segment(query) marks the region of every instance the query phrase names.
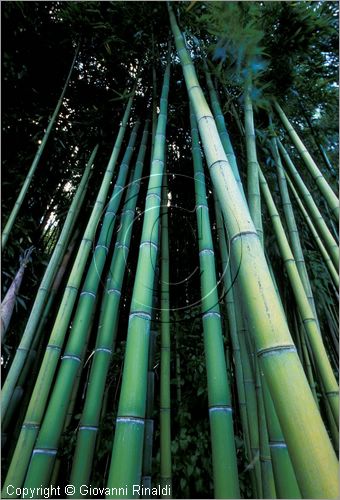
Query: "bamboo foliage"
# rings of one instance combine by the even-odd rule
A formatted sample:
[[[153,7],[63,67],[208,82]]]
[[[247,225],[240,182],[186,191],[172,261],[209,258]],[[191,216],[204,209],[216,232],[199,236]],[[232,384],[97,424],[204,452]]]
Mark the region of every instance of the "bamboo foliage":
[[[317,166],[301,140],[289,121],[281,107],[275,99],[274,104],[275,108],[291,139],[298,150],[315,182],[328,204],[334,216],[339,220],[339,201],[337,197],[334,193],[321,172]]]
[[[79,45],[78,43],[72,63],[61,94],[43,137],[25,180],[11,213],[3,230],[2,235],[2,249],[4,249],[11,231],[28,190],[34,174],[44,150],[53,127],[60,110],[73,70],[79,49]]]
[[[60,355],[61,347],[63,343],[77,296],[84,269],[92,246],[95,233],[107,195],[127,125],[132,105],[133,94],[129,99],[120,127],[114,147],[98,194],[73,265],[59,309],[39,373],[22,428],[6,478],[3,488],[4,494],[6,494],[8,484],[15,484],[22,485],[26,474],[26,470],[39,428],[32,422],[41,420],[53,378]],[[9,397],[14,389],[18,374],[9,380],[7,376]],[[50,380],[45,376],[46,372],[50,374]]]
[[[252,333],[256,343],[257,354],[277,412],[288,447],[302,494],[308,496],[337,495],[338,487],[336,478],[337,460],[325,428],[315,403],[293,343],[273,285],[260,242],[222,146],[215,123],[198,81],[193,64],[185,46],[183,37],[178,27],[171,5],[168,3],[171,26],[182,67],[188,93],[194,109],[213,185],[218,197],[228,232],[231,250],[231,260],[234,270],[238,269],[237,284],[241,292]],[[286,380],[289,390],[284,389],[281,384],[282,379]],[[318,445],[314,446],[315,436],[318,436]],[[317,477],[315,466],[319,472]]]
[[[122,382],[108,482],[110,488],[126,485],[127,493],[123,492],[122,496],[133,497],[133,485],[140,485],[141,475],[147,382],[150,326],[152,303],[152,293],[154,282],[154,271],[158,250],[159,216],[161,197],[161,188],[164,165],[165,145],[165,138],[170,71],[170,63],[165,71],[160,103],[160,111],[158,118],[150,177],[146,199],[144,220],[135,280],[130,311],[127,340]],[[132,458],[130,452],[131,448],[135,452]]]

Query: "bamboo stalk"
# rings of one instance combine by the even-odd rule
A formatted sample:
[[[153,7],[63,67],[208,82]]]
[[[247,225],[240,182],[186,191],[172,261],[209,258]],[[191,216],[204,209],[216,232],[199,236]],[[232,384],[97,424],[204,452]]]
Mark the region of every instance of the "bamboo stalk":
[[[297,186],[301,195],[303,198],[308,209],[310,217],[312,218],[317,230],[325,245],[335,267],[338,267],[339,255],[339,248],[327,226],[317,206],[292,161],[290,157],[279,139],[277,142],[289,172]]]
[[[34,420],[36,430],[41,425],[26,476],[25,487],[37,487],[41,484],[48,486],[53,468],[70,396],[84,353],[84,347],[88,330],[87,326],[91,319],[104,266],[112,238],[117,215],[125,184],[140,122],[138,120],[133,128],[128,145],[121,164],[112,195],[106,209],[99,237],[94,250],[90,266],[87,272],[73,321],[71,330],[54,386],[43,420],[40,416]],[[47,367],[44,373],[45,382],[52,379],[55,369]],[[46,400],[37,400],[36,407],[45,407]]]
[[[251,95],[252,85],[252,79],[251,74],[246,78],[244,93],[244,104],[245,135],[247,158],[248,203],[251,216],[263,247],[263,233],[261,207],[261,199],[259,181],[259,167],[257,157],[255,129]],[[264,407],[263,396],[260,373],[254,344],[249,337],[249,353],[254,359],[253,374],[255,382],[255,389],[257,404],[259,451],[260,464],[262,484],[262,496],[265,498],[276,498],[273,469],[272,468],[271,457],[268,439],[268,433]],[[249,334],[248,328],[247,333]]]
[[[158,301],[159,275],[159,257],[155,269],[153,292],[153,299],[150,328],[148,362],[147,387],[146,403],[144,441],[143,446],[142,469],[141,486],[147,488],[152,488],[152,457],[153,449],[154,427],[153,413],[154,409],[155,374],[153,369],[155,348],[158,327],[157,322],[157,310],[159,306]],[[153,63],[152,74],[152,122],[151,143],[150,166],[150,171],[152,166],[153,154],[157,124],[157,79],[155,65]],[[150,494],[143,493],[141,498],[149,498]],[[154,58],[154,40],[152,35],[152,49]],[[160,245],[160,232],[159,234],[158,248]]]
[[[191,106],[190,116],[192,140],[192,152],[194,168],[196,210],[201,283],[201,305],[208,389],[209,414],[211,437],[214,490],[214,498],[239,498],[240,494],[238,480],[237,465],[232,414],[231,397],[226,368],[219,303],[217,288],[214,251],[210,226],[210,221],[205,182],[197,125]]]
[[[292,340],[274,288],[259,239],[223,149],[216,126],[199,84],[192,61],[185,47],[183,37],[178,27],[170,2],[168,6],[171,26],[190,98],[193,105],[200,132],[211,177],[217,194],[228,231],[233,269],[238,272],[236,282],[242,293],[242,297],[252,334],[255,340],[257,352],[284,434],[302,494],[308,497],[336,496],[338,493],[337,460],[324,425],[315,403]],[[282,385],[282,379],[286,380],[286,387]]]
[[[205,74],[210,97],[211,104],[216,124],[225,152],[233,171],[236,180],[238,184],[240,190],[243,194],[245,198],[242,182],[240,176],[236,158],[233,148],[226,126],[224,117],[218,98],[217,93],[214,87],[211,76],[206,64],[205,69]]]
[[[41,343],[41,331],[45,326],[50,310],[64,274],[69,260],[74,249],[79,234],[79,230],[76,230],[62,261],[52,286],[51,292],[45,307],[34,339],[15,388],[5,417],[2,423],[2,432],[6,429],[9,423],[12,419],[13,414],[24,396],[26,397],[27,389],[25,391],[25,386],[32,386],[32,378],[34,382],[35,380],[32,369],[33,363],[38,364],[37,352],[38,344]],[[30,384],[27,384],[27,379],[30,378]],[[41,350],[41,345],[39,349]]]
[[[160,259],[161,269],[161,309],[160,316],[161,326],[160,387],[160,468],[161,484],[162,488],[167,487],[164,494],[162,494],[162,498],[171,498],[172,478],[171,436],[171,405],[170,382],[171,342],[170,344],[170,313],[169,280],[169,249],[168,226],[168,191],[167,174],[165,173],[163,179],[161,221],[161,255]]]
[[[305,262],[294,213],[288,190],[286,178],[278,149],[276,138],[274,136],[271,141],[271,147],[275,163],[276,163],[278,181],[282,202],[283,209],[287,226],[292,249],[298,270],[309,302],[312,308],[317,323],[319,323],[312,290]]]
[[[101,405],[111,358],[115,348],[115,342],[118,325],[118,314],[125,269],[129,251],[137,201],[140,187],[140,181],[143,168],[147,142],[149,121],[147,120],[134,170],[131,174],[131,181],[126,197],[126,201],[122,212],[121,221],[114,252],[110,267],[109,276],[106,287],[105,299],[99,324],[99,328],[84,407],[77,436],[76,448],[73,461],[70,481],[76,488],[74,497],[79,496],[79,487],[83,484],[88,484],[95,450],[95,445],[101,411]]]
[[[84,336],[84,340],[82,354],[80,357],[81,359],[71,393],[69,398],[66,412],[66,416],[63,424],[62,433],[66,432],[71,422],[74,412],[77,397],[78,393],[84,365],[86,366],[85,356],[88,348],[88,345],[91,332],[95,315],[95,309],[98,301],[98,297],[96,297],[96,303],[88,323],[86,326],[87,330],[86,334]],[[52,469],[50,480],[50,484],[54,486],[57,482],[60,472],[60,468],[62,463],[61,458],[57,456]]]
[[[305,164],[317,186],[327,202],[334,216],[339,220],[339,200],[327,182],[322,173],[319,169],[296,132],[279,104],[275,99],[274,104],[276,110],[292,141],[303,159]]]
[[[215,206],[216,222],[222,269],[222,273],[226,298],[226,306],[229,329],[231,339],[233,356],[235,365],[236,384],[237,388],[238,400],[241,419],[241,423],[245,445],[246,457],[249,463],[254,459],[250,438],[250,428],[248,422],[248,407],[246,401],[245,382],[243,365],[242,360],[240,344],[238,336],[238,331],[236,313],[236,309],[234,299],[228,255],[227,245],[225,239],[222,215],[218,202],[214,196]],[[255,470],[253,467],[250,472],[254,494],[256,493]]]
[[[269,436],[269,445],[272,459],[273,469],[275,480],[275,486],[278,498],[288,499],[301,498],[301,493],[300,493],[292,463],[288,452],[287,445],[282,434],[281,428],[265,378],[262,375],[262,389],[264,393],[264,404]]]
[[[10,233],[28,190],[33,176],[38,165],[57,117],[63,101],[73,70],[79,49],[79,45],[78,43],[72,63],[61,94],[43,137],[25,180],[9,217],[2,233],[2,249],[4,250]]]
[[[252,217],[256,230],[263,246],[263,232],[261,210],[261,201],[258,170],[259,167],[257,157],[255,132],[252,101],[251,96],[252,82],[249,76],[245,84],[244,95],[244,121],[247,157],[247,195],[249,210]]]
[[[129,117],[132,104],[133,95],[129,99],[114,147],[94,206],[70,274],[48,345],[39,373],[38,377],[26,415],[26,419],[19,437],[17,444],[6,478],[3,489],[3,494],[6,495],[8,484],[14,484],[20,487],[24,481],[26,470],[38,431],[37,427],[30,421],[40,420],[44,410],[44,405],[36,403],[48,400],[49,384],[53,381],[45,379],[45,371],[49,372],[52,379],[59,360],[61,348],[65,337],[75,302],[78,295],[78,290],[93,242],[96,230],[108,192]]]
[[[107,485],[111,488],[126,486],[124,492],[119,491],[117,496],[121,496],[130,498],[137,494],[133,489],[133,485],[140,485],[141,475],[147,383],[148,359],[150,329],[152,302],[152,293],[154,282],[154,267],[156,263],[158,248],[159,219],[161,187],[164,167],[165,151],[165,138],[170,71],[170,63],[165,71],[158,118],[151,171],[148,187],[140,248],[130,311],[123,375],[109,475]],[[112,492],[107,498],[113,498]],[[130,455],[133,448],[134,454]]]
[[[339,276],[338,272],[333,263],[326,249],[307,212],[292,182],[286,172],[286,177],[287,181],[302,214],[311,232],[315,242],[324,260],[326,266],[329,272],[334,284],[338,290],[339,286]]]
[[[265,199],[270,216],[272,220],[274,230],[280,250],[298,307],[311,347],[313,355],[318,367],[334,417],[337,421],[339,418],[339,401],[338,386],[330,364],[314,314],[307,297],[292,253],[279,216],[263,173],[260,168],[260,183],[262,192]]]
[[[56,274],[64,254],[83,201],[91,169],[98,149],[98,145],[96,145],[91,154],[76,192],[74,196],[56,246],[47,266],[30,313],[24,332],[3,386],[1,403],[2,409],[2,419],[5,417],[8,405],[17,381],[19,377],[27,357],[29,351],[38,329],[39,322],[44,311],[48,295],[49,294]]]
[[[242,363],[247,411],[249,435],[251,450],[249,465],[254,472],[255,480],[253,486],[254,493],[259,498],[263,498],[263,493],[261,477],[260,451],[259,434],[259,427],[258,408],[256,396],[256,391],[252,360],[251,359],[246,345],[247,329],[244,317],[241,299],[236,295],[235,303],[235,307],[237,326],[237,333],[239,341]]]

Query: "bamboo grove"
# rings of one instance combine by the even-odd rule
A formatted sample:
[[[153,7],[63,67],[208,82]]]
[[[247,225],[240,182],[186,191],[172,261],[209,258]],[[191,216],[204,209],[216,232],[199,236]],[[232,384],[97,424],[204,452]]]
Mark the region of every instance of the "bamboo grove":
[[[192,2],[6,2],[2,12],[7,22],[4,72],[6,91],[19,100],[5,105],[4,130],[9,143],[4,162],[2,248],[3,261],[2,336],[2,498],[9,498],[277,498],[338,498],[339,405],[338,382],[338,203],[336,159],[339,144],[334,113],[337,87],[333,69],[337,2]],[[45,72],[24,45],[38,48],[44,39]]]

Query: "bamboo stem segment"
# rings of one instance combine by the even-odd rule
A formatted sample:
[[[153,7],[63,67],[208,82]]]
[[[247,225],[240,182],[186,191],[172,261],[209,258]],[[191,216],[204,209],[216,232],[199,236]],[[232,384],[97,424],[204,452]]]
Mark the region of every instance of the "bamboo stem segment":
[[[162,488],[167,487],[162,498],[171,498],[172,477],[171,438],[171,409],[170,376],[171,347],[170,336],[170,312],[169,279],[169,248],[168,225],[168,191],[167,174],[165,173],[163,178],[162,199],[161,224],[161,255],[160,259],[161,275],[161,285],[160,289],[161,297],[161,310],[160,314],[161,326],[161,351],[160,363],[161,367],[160,382],[160,465],[161,484]]]

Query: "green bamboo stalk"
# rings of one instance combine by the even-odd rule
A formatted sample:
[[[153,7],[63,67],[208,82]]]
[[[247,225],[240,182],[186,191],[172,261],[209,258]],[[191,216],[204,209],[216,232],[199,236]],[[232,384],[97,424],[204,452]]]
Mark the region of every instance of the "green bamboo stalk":
[[[84,269],[90,252],[97,227],[108,192],[129,117],[133,98],[133,94],[129,99],[113,150],[94,206],[82,240],[75,260],[68,281],[51,335],[27,412],[25,421],[23,425],[5,482],[3,491],[5,495],[8,484],[14,484],[21,486],[26,474],[26,470],[38,431],[37,427],[31,423],[36,420],[40,421],[44,411],[45,404],[39,403],[47,400],[51,383],[59,360],[61,350],[77,296]],[[48,381],[44,375],[49,372],[51,378]],[[25,455],[22,451],[25,447]]]
[[[162,498],[171,498],[172,480],[171,436],[171,405],[170,382],[170,363],[171,359],[170,324],[169,270],[169,250],[168,227],[168,191],[167,174],[165,173],[163,179],[161,221],[161,255],[160,259],[161,269],[161,297],[160,301],[161,307],[160,318],[161,322],[160,329],[161,327],[160,374],[160,468],[161,484],[162,488],[167,487],[164,494],[162,494]]]
[[[226,155],[228,159],[241,192],[245,197],[242,182],[240,176],[236,158],[230,139],[226,126],[224,117],[218,98],[217,93],[214,87],[212,80],[211,75],[208,69],[207,65],[205,65],[205,74],[210,97],[211,104],[216,124]]]
[[[117,215],[125,184],[140,122],[137,121],[131,133],[129,142],[121,164],[111,198],[106,209],[100,233],[79,299],[72,325],[72,329],[68,340],[54,386],[36,442],[28,469],[25,481],[25,487],[37,487],[41,484],[48,486],[53,468],[67,410],[69,400],[82,358],[88,330],[87,326],[91,318],[101,277],[112,238]],[[47,369],[44,373],[45,380],[52,380],[51,370]],[[46,400],[36,402],[36,406],[45,406]],[[40,425],[41,417],[35,419],[36,429]]]
[[[176,355],[175,359],[176,375],[176,399],[178,407],[180,407],[182,401],[181,388],[181,367],[180,348],[179,333],[178,324],[174,327],[176,328],[175,335],[175,349]]]
[[[156,263],[153,290],[153,299],[150,328],[148,363],[147,386],[144,439],[143,448],[141,485],[145,488],[142,494],[142,498],[150,498],[151,495],[146,492],[151,491],[146,488],[152,488],[152,456],[153,450],[154,422],[153,418],[154,404],[155,374],[153,369],[155,348],[158,327],[157,322],[157,310],[159,306],[158,301],[159,277],[159,258]],[[155,65],[153,63],[152,74],[152,127],[151,140],[150,171],[152,167],[153,155],[157,125],[157,81]],[[152,49],[154,58],[154,40],[152,35]],[[158,241],[158,248],[161,242]]]
[[[288,190],[286,178],[278,149],[276,138],[274,136],[271,141],[271,148],[277,169],[277,174],[283,209],[287,226],[290,241],[297,267],[309,302],[312,308],[315,317],[318,323],[319,324],[312,290],[305,262],[294,213]]]
[[[9,217],[2,233],[2,249],[4,250],[10,233],[28,190],[33,176],[38,165],[57,117],[63,101],[73,70],[79,49],[79,45],[78,43],[72,63],[61,94],[43,137],[25,180]]]
[[[238,399],[246,453],[246,455],[249,463],[252,459],[252,455],[249,435],[249,431],[246,400],[243,369],[240,346],[238,337],[236,316],[234,299],[228,255],[227,245],[225,239],[222,215],[217,199],[214,197],[215,206],[216,224],[221,260],[223,281],[224,285],[226,308],[229,328],[232,345],[232,349],[235,366],[235,371]]]
[[[249,75],[245,83],[244,95],[245,135],[247,156],[248,203],[250,212],[263,247],[263,233],[261,207],[261,201],[258,170],[259,168],[257,156],[255,130],[254,121],[252,99],[251,100],[252,80],[251,75]],[[272,467],[264,405],[258,361],[255,355],[255,347],[249,338],[249,344],[250,353],[254,358],[254,377],[256,381],[255,389],[256,389],[257,408],[259,439],[259,450],[262,484],[262,496],[265,498],[275,498],[276,496],[273,471]]]
[[[245,84],[244,95],[244,121],[247,157],[247,181],[248,201],[249,211],[253,220],[256,229],[263,246],[263,232],[261,210],[261,201],[258,170],[259,167],[257,157],[255,132],[252,101],[251,96],[252,82],[249,76]]]
[[[274,104],[275,108],[293,143],[299,152],[304,161],[305,164],[317,186],[324,197],[334,216],[339,220],[339,200],[327,182],[322,173],[319,169],[296,132],[279,104],[275,99]]]
[[[17,381],[19,377],[36,334],[39,322],[44,311],[48,295],[49,294],[57,271],[67,247],[68,242],[79,213],[85,193],[91,169],[98,149],[98,145],[96,145],[91,154],[78,187],[71,204],[58,241],[44,274],[29,316],[24,332],[3,386],[1,403],[2,409],[2,419],[5,417],[8,405]]]
[[[151,328],[155,326],[154,322],[155,308],[157,302],[155,292],[158,288],[155,283],[158,281],[156,269],[155,275],[155,279],[153,305],[152,317],[150,333],[148,362],[147,385],[145,420],[145,426],[143,448],[141,485],[146,488],[152,488],[152,460],[154,431],[154,421],[153,417],[154,405],[154,396],[155,382],[154,363],[156,340],[159,333]],[[151,498],[152,496],[149,492],[150,490],[145,489],[142,494],[142,498]]]
[[[176,21],[170,1],[168,5],[171,26],[190,98],[194,108],[214,188],[217,194],[228,230],[233,268],[238,271],[236,282],[242,294],[242,299],[256,345],[257,353],[280,421],[302,494],[308,497],[326,496],[335,497],[338,493],[337,460],[326,430],[316,406],[293,342],[270,276],[261,245],[247,207],[239,190],[221,143],[216,126],[199,84],[192,61],[185,47],[184,40]],[[285,386],[281,383],[286,380]]]
[[[125,491],[118,490],[117,495],[109,494],[108,498],[119,496],[130,498],[137,495],[132,486],[140,484],[141,476],[146,398],[149,342],[154,280],[154,268],[157,260],[161,187],[165,157],[165,138],[170,71],[170,63],[165,71],[158,118],[152,165],[148,187],[140,248],[130,311],[127,340],[122,382],[108,482],[109,488],[119,488],[126,487]]]
[[[318,233],[315,228],[313,223],[306,210],[292,182],[286,172],[286,177],[287,181],[302,214],[311,232],[315,242],[324,260],[326,266],[329,272],[331,277],[334,284],[337,289],[339,288],[339,275],[337,270],[334,265]]]
[[[208,389],[209,416],[211,436],[214,494],[215,498],[239,498],[240,494],[239,490],[237,466],[230,391],[226,369],[226,364],[223,343],[223,339],[216,276],[214,254],[205,182],[198,132],[195,116],[191,107],[190,117],[192,140],[192,152],[194,168],[196,211],[197,221],[201,284],[201,304]]]
[[[304,329],[304,325],[300,315],[294,314],[294,323],[296,334],[296,336],[299,340],[301,348],[301,360],[304,367],[307,378],[313,394],[314,400],[319,408],[319,405],[316,390],[316,385],[313,373],[312,366],[306,342],[306,333]]]
[[[74,413],[75,406],[80,384],[82,376],[82,372],[84,367],[87,363],[85,356],[87,352],[89,340],[92,328],[95,315],[95,311],[98,300],[98,295],[95,301],[95,305],[88,323],[86,326],[87,330],[86,335],[84,335],[84,342],[82,351],[81,360],[69,399],[67,407],[66,414],[63,425],[62,433],[65,433],[69,427]],[[58,455],[55,460],[51,474],[50,483],[53,486],[57,484],[59,474],[62,461]]]
[[[79,230],[76,230],[62,261],[52,286],[51,292],[43,312],[38,328],[22,370],[13,393],[6,415],[2,423],[2,433],[6,429],[9,423],[13,420],[12,417],[24,395],[26,396],[25,385],[31,386],[31,380],[34,380],[32,368],[33,363],[38,364],[37,351],[38,345],[41,341],[41,331],[45,326],[53,301],[65,272],[67,265],[75,246],[79,234]],[[30,384],[27,384],[28,374],[30,379]]]
[[[301,494],[297,482],[295,474],[288,451],[286,443],[282,434],[281,428],[265,378],[262,375],[262,389],[264,393],[264,404],[269,436],[269,444],[271,455],[275,480],[275,486],[278,498],[288,499],[301,498]]]
[[[261,189],[273,224],[274,230],[280,250],[296,301],[313,354],[315,360],[319,369],[321,378],[325,388],[327,397],[335,419],[338,420],[339,416],[339,401],[338,386],[330,364],[314,314],[307,297],[291,250],[283,227],[268,186],[264,176],[260,168],[259,172]]]
[[[335,317],[333,312],[324,298],[323,299],[323,308],[326,316],[329,329],[329,330],[331,334],[332,344],[338,356],[339,354],[339,348],[338,329],[338,325],[339,321]]]
[[[317,206],[292,161],[290,157],[279,139],[277,142],[287,167],[300,193],[304,200],[310,216],[312,218],[317,230],[325,245],[335,267],[337,268],[339,260],[339,248],[327,226]]]
[[[264,402],[264,395],[262,387],[262,383],[259,366],[258,362],[255,362],[256,393],[258,410],[259,428],[260,459],[262,484],[263,494],[263,498],[272,499],[277,498],[276,493],[274,476],[271,453],[269,443],[269,435],[267,425]]]
[[[249,434],[251,450],[249,465],[254,472],[255,480],[255,484],[253,484],[254,493],[258,498],[262,498],[263,494],[261,476],[260,452],[258,420],[258,409],[256,397],[255,378],[254,380],[253,368],[246,344],[247,330],[244,318],[244,312],[239,298],[236,294],[235,303],[235,307],[237,326],[237,333],[239,341],[242,363],[247,411]]]
[[[79,497],[79,487],[83,484],[88,484],[95,450],[95,446],[101,411],[101,405],[111,358],[115,348],[115,342],[118,325],[118,316],[122,287],[129,250],[136,207],[140,186],[140,181],[142,174],[147,143],[149,121],[146,121],[145,127],[134,170],[131,174],[131,182],[127,191],[126,200],[121,217],[121,223],[117,235],[117,239],[106,286],[105,301],[99,323],[99,327],[88,386],[83,410],[77,435],[76,448],[73,461],[70,481],[75,487],[75,498]]]

